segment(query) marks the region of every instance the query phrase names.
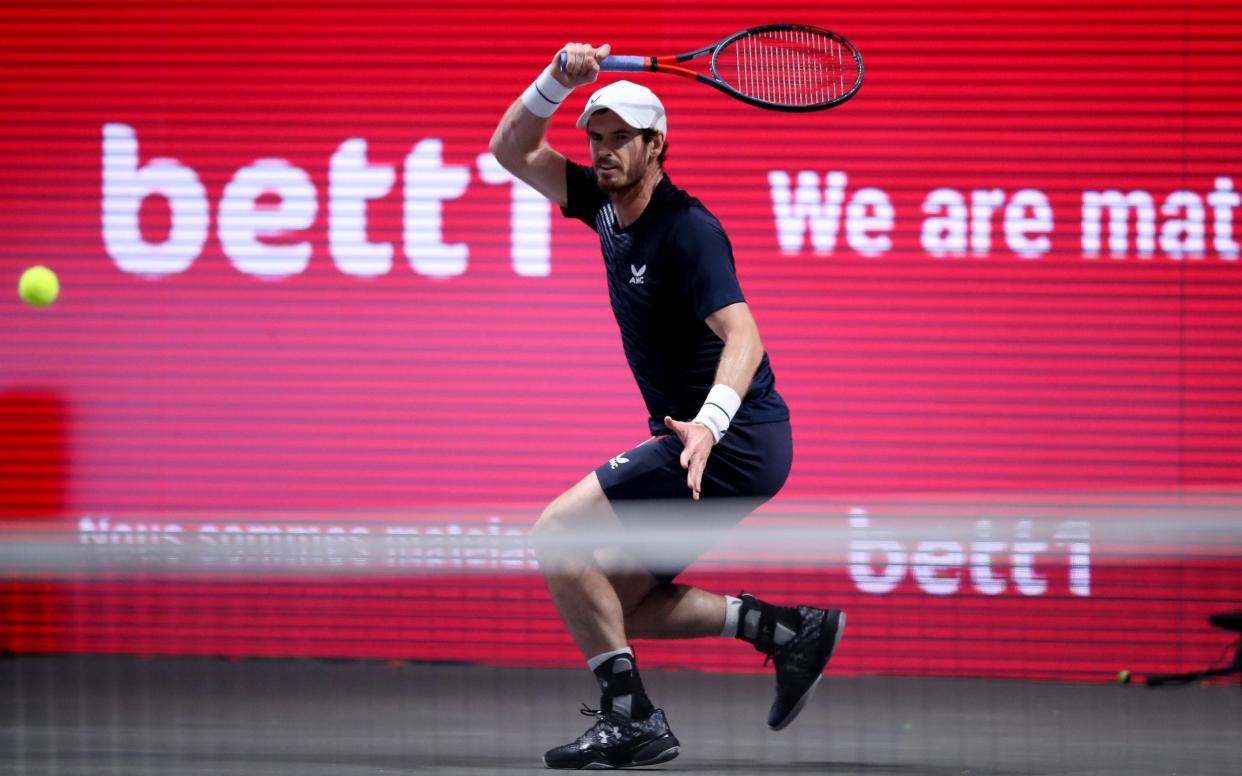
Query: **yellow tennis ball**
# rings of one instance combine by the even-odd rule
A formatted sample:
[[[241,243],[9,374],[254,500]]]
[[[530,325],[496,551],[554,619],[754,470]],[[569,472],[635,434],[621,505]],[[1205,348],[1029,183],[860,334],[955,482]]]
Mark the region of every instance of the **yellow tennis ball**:
[[[19,282],[19,293],[22,299],[29,304],[36,307],[44,307],[54,302],[59,294],[59,282],[55,272],[44,266],[35,266],[27,269],[22,275]]]

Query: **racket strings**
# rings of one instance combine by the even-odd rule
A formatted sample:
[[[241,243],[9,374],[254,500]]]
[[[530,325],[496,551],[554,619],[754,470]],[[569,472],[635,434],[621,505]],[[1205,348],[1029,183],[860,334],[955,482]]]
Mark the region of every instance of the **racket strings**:
[[[804,30],[774,30],[743,37],[720,52],[717,58],[717,72],[723,77],[732,77],[734,89],[748,96],[771,103],[788,106],[808,106],[830,102],[843,96],[853,87],[859,73],[854,54],[833,37]]]

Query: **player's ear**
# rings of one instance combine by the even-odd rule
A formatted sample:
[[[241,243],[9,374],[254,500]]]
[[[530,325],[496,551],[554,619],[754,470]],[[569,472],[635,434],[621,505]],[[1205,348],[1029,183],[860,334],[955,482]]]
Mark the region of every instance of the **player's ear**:
[[[665,142],[665,134],[657,132],[653,134],[651,143],[649,145],[649,155],[652,161],[658,160],[664,148]]]

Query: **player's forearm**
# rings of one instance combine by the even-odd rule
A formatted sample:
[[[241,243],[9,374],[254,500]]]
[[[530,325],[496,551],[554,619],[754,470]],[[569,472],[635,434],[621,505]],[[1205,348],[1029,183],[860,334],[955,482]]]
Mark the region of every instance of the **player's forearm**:
[[[739,320],[740,316],[735,315],[727,318],[718,318],[709,319],[719,326],[717,333],[724,343],[714,382],[693,422],[701,424],[710,430],[716,444],[720,441],[739,409],[763,356],[763,350],[757,328],[747,314],[745,318],[748,323]],[[721,325],[723,320],[729,320],[729,325]]]
[[[535,80],[507,110],[496,129],[490,143],[490,150],[500,163],[512,172],[531,162],[533,156],[546,145],[545,138],[552,115],[575,87],[596,81],[600,69],[598,63],[610,54],[610,47],[607,43],[598,48],[586,44],[569,43],[555,54],[550,62]]]
[[[733,389],[740,398],[745,396],[763,356],[763,348],[757,327],[749,326],[727,333],[724,339],[724,346],[716,372],[715,384],[724,384]]]
[[[535,116],[524,104],[523,100],[520,96],[512,103],[499,122],[490,141],[490,150],[503,167],[511,171],[527,162],[531,155],[546,143],[545,138],[552,118]]]

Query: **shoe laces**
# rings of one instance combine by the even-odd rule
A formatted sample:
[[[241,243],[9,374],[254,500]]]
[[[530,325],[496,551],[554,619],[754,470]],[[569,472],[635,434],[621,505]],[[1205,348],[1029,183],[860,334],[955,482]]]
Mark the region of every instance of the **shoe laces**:
[[[589,707],[584,703],[582,703],[582,708],[578,711],[582,716],[593,717],[603,720],[605,714],[602,710]]]

